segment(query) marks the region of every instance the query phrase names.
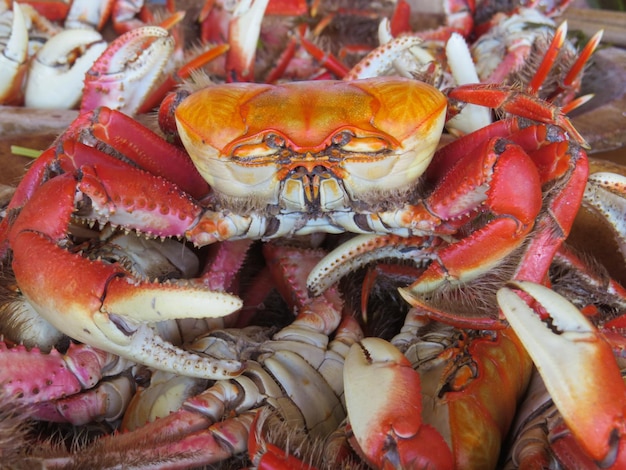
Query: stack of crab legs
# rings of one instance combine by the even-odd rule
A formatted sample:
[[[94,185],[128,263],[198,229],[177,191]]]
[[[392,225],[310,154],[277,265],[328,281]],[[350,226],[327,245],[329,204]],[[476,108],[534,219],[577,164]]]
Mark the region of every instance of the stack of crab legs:
[[[445,27],[411,34],[402,23],[404,1],[378,31],[381,45],[346,71],[301,32],[288,45],[305,48],[324,69],[315,80],[293,81],[289,60],[302,64],[301,52],[290,47],[271,74],[278,84],[252,83],[254,52],[268,2],[251,2],[234,15],[212,2],[201,14],[220,26],[229,44],[200,51],[202,65],[226,53],[224,84],[211,83],[186,69],[176,73],[165,66],[177,52],[174,18],[158,26],[126,25],[87,72],[78,119],[35,162],[17,188],[0,224],[4,339],[0,352],[3,423],[16,427],[0,432],[2,459],[19,465],[186,468],[223,463],[258,468],[426,468],[549,468],[626,468],[624,437],[626,393],[620,361],[626,291],[601,268],[562,245],[581,206],[607,220],[626,259],[626,177],[622,168],[589,167],[585,142],[565,114],[585,100],[575,97],[582,69],[600,39],[598,35],[558,72],[566,46],[565,27],[558,27],[525,85],[502,85],[502,73],[530,56],[532,48],[519,36],[501,62],[480,77],[461,77],[456,51],[459,35],[476,34],[473,4],[448,2]],[[88,426],[104,422],[113,432],[70,449],[38,441],[20,419]],[[130,117],[188,76],[206,87],[186,84],[161,101],[158,134]],[[24,68],[14,53],[20,38],[8,42],[2,59],[17,64],[8,80],[7,103],[23,100]],[[520,8],[481,28],[513,27],[535,14]],[[377,338],[373,324],[378,317],[396,317],[401,325]],[[494,108],[504,117],[490,124],[490,115],[479,107]],[[277,296],[282,318],[273,325],[271,313]],[[458,139],[440,146],[444,127]],[[384,291],[383,308],[370,299],[376,290]],[[128,66],[138,82],[119,80]],[[442,50],[449,65],[439,67]]]

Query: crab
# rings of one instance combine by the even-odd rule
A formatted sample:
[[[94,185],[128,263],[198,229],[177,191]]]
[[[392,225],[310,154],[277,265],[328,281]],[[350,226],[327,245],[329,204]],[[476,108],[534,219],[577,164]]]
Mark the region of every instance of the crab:
[[[436,237],[438,246],[425,255],[432,263],[406,292],[411,303],[424,304],[424,295],[442,285],[465,283],[498,266],[510,253],[525,249],[516,277],[541,281],[580,203],[587,173],[584,141],[557,108],[520,91],[472,85],[456,88],[446,95],[422,82],[394,76],[357,81],[296,82],[282,85],[240,84],[213,85],[185,96],[176,95],[163,103],[165,112],[175,107],[174,120],[185,151],[169,144],[129,118],[105,108],[80,116],[65,134],[33,166],[17,190],[0,229],[1,256],[15,273],[17,285],[34,309],[59,330],[74,339],[150,366],[195,376],[224,377],[239,373],[243,365],[235,361],[220,363],[193,357],[159,338],[147,324],[171,318],[224,316],[242,307],[236,296],[209,290],[202,279],[165,283],[140,281],[122,267],[87,259],[73,251],[67,228],[72,218],[130,230],[152,237],[180,237],[197,246],[238,239],[266,239],[322,233],[350,232],[415,238]],[[461,100],[490,105],[542,122],[524,127],[519,119],[502,120],[435,152],[447,114]],[[445,313],[440,316],[461,324],[497,326],[497,319],[453,317]],[[541,187],[550,184],[555,188],[544,201]],[[523,188],[525,197],[511,196],[512,188]],[[547,214],[541,227],[534,226],[539,214]],[[124,155],[124,162],[110,155]],[[163,118],[165,128],[173,120]]]

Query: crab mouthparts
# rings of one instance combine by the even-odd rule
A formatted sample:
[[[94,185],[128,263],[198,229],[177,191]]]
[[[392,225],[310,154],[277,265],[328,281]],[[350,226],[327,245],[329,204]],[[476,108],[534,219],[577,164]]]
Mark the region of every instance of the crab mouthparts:
[[[335,175],[323,166],[318,165],[311,168],[299,166],[291,170],[282,185],[281,199],[288,210],[311,213],[326,212],[346,207],[347,197],[345,190]]]

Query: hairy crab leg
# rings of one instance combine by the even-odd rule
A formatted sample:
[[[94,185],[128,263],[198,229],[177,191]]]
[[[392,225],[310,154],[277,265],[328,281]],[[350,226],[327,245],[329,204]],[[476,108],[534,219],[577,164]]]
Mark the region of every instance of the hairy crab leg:
[[[563,21],[557,28],[548,49],[544,54],[542,61],[538,67],[533,77],[530,81],[527,86],[528,91],[532,93],[537,93],[544,82],[548,74],[553,67],[557,57],[565,41],[567,33],[567,22]]]
[[[547,124],[554,124],[562,128],[569,134],[571,138],[584,148],[589,148],[588,144],[564,114],[561,108],[547,103],[536,96],[523,92],[504,91],[489,84],[470,84],[459,86],[451,90],[448,95],[449,99],[464,102],[478,104],[498,109],[530,119]]]
[[[165,177],[195,198],[200,199],[208,193],[209,188],[206,182],[199,174],[186,153],[178,147],[165,142],[156,134],[121,112],[102,107],[79,116],[57,140],[55,144],[40,156],[20,183],[7,209],[8,212],[21,208],[30,198],[34,192],[58,166],[63,172],[73,172],[81,166],[101,163],[118,167],[127,167],[114,157],[122,154],[134,164],[151,173]],[[7,218],[0,221],[0,235],[9,225]],[[0,236],[0,240],[6,239]]]
[[[115,376],[130,368],[133,364],[113,354],[97,350],[86,345],[78,345],[71,343],[69,348],[63,355],[54,349],[45,354],[36,348],[28,350],[22,345],[8,348],[4,343],[0,343],[0,381],[4,393],[11,397],[12,402],[17,406],[28,404],[28,416],[33,419],[54,422],[70,422],[76,426],[103,419],[113,421],[120,418],[125,411],[134,391],[134,380],[128,375]],[[99,383],[104,376],[115,378]]]
[[[551,290],[538,284],[516,281],[498,291],[498,301],[505,316],[518,335],[539,371],[552,398],[579,444],[593,459],[604,467],[623,467],[626,456],[626,389],[611,347],[596,329],[573,305]],[[514,290],[522,291],[541,306],[551,319],[554,330],[550,329]]]
[[[165,177],[195,198],[199,199],[205,196],[209,190],[208,185],[198,172],[186,152],[177,146],[169,144],[161,139],[158,135],[127,115],[118,111],[104,107],[101,107],[92,112],[81,115],[70,127],[59,140],[66,141],[76,139],[86,141],[88,145],[102,148],[114,155],[122,155],[141,168],[153,174]],[[81,166],[78,160],[73,167]]]
[[[562,85],[557,88],[549,98],[550,101],[554,101],[564,93],[568,93],[573,94],[578,87],[581,79],[582,73],[584,67],[591,57],[600,43],[603,35],[603,30],[600,30],[591,37],[562,81]],[[571,100],[567,97],[563,100],[567,103],[563,108],[563,112],[567,114],[568,112],[583,104],[578,100]]]
[[[64,355],[54,349],[44,354],[39,349],[35,348],[29,350],[20,345],[9,349],[4,343],[0,343],[0,358],[2,378],[0,382],[4,391],[22,403],[31,404],[54,400],[78,393],[84,389],[88,389],[96,385],[104,375],[115,375],[133,365],[113,354],[95,349],[90,346],[71,344]]]

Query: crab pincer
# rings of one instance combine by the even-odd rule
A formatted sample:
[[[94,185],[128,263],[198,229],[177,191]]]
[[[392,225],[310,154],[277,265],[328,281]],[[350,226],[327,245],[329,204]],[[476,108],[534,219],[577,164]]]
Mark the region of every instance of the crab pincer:
[[[351,347],[344,364],[344,391],[350,424],[355,440],[352,444],[359,453],[371,464],[377,468],[421,468],[428,464],[433,456],[437,456],[437,468],[453,468],[453,457],[444,439],[434,427],[422,422],[422,397],[420,391],[420,377],[406,357],[392,344],[380,338],[370,337],[362,340]],[[370,392],[372,384],[380,384],[380,393],[374,394]]]
[[[499,305],[508,321],[517,334],[536,366],[552,398],[581,449],[585,452],[603,468],[623,468],[626,460],[625,438],[626,426],[626,389],[611,347],[599,331],[567,300],[548,288],[531,282],[516,281],[499,290],[497,296]],[[548,314],[551,329],[515,290],[522,291]]]
[[[93,65],[85,76],[83,96],[80,106],[81,114],[101,106],[107,106],[132,115],[138,111],[143,103],[155,90],[166,74],[165,71],[174,51],[174,41],[165,28],[153,26],[146,26],[128,32],[114,40]]]

